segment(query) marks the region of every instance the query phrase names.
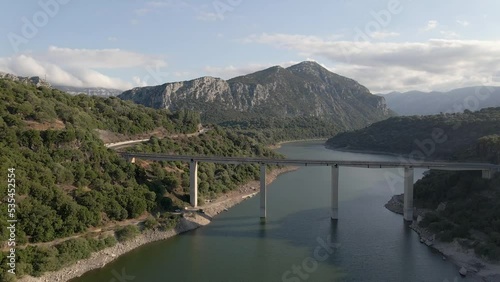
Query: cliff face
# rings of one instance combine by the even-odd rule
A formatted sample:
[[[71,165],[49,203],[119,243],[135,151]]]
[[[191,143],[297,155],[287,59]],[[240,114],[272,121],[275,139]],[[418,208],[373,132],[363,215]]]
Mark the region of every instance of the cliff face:
[[[390,114],[383,97],[379,97],[371,94],[368,89],[353,80],[333,73],[313,62],[304,62],[287,68],[273,67],[251,74],[234,78],[226,81],[218,78],[204,77],[189,81],[169,83],[157,86],[135,88],[124,92],[118,97],[155,108],[166,108],[173,111],[184,108],[200,111],[205,122],[216,122],[266,116],[275,117],[315,116],[330,119],[346,129],[358,128],[373,122],[387,118]]]

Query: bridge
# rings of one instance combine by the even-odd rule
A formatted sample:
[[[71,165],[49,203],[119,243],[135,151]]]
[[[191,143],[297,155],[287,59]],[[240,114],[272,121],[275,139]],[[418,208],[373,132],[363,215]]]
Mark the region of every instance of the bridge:
[[[228,164],[260,164],[260,217],[266,219],[267,194],[266,189],[266,165],[303,166],[324,166],[331,167],[331,219],[338,219],[338,204],[339,174],[339,167],[381,168],[404,168],[404,219],[408,221],[413,221],[413,198],[414,168],[419,168],[439,170],[464,171],[482,171],[482,178],[491,179],[494,173],[500,171],[500,165],[481,163],[432,162],[424,161],[420,162],[386,161],[362,161],[328,160],[292,159],[280,159],[236,157],[200,156],[173,155],[150,153],[136,153],[122,152],[121,155],[134,164],[137,159],[156,161],[177,161],[188,162],[190,165],[190,203],[193,207],[197,207],[198,193],[198,182],[197,175],[199,162],[206,162]]]

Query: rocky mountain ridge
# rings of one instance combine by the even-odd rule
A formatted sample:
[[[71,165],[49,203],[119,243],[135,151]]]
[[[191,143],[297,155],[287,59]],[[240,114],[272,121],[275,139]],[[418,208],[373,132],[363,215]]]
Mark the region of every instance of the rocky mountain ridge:
[[[154,108],[165,108],[173,111],[183,108],[194,110],[201,112],[202,119],[207,122],[218,122],[266,116],[280,118],[301,116],[320,117],[331,120],[343,128],[349,129],[362,127],[390,116],[390,112],[386,105],[383,97],[372,95],[368,89],[351,79],[333,73],[314,62],[303,62],[287,68],[276,66],[250,74],[233,78],[228,80],[212,77],[202,77],[188,81],[168,83],[156,86],[139,87],[123,92],[119,97],[126,100],[132,100],[137,103]]]
[[[1,72],[0,73],[0,78],[9,79],[13,81],[20,82],[26,84],[33,84],[37,87],[38,87],[42,86],[51,88],[51,84],[45,80],[37,76],[29,77],[17,76],[9,73]]]

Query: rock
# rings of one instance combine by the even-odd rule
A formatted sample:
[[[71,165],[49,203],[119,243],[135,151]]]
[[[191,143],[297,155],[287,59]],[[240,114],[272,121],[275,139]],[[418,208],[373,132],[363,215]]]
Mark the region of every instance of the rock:
[[[422,238],[420,238],[420,243],[424,243],[424,239]]]
[[[462,276],[466,276],[467,272],[467,269],[465,267],[461,267],[459,271],[459,274]]]
[[[445,261],[446,259],[445,255],[444,257],[443,255],[442,260]]]

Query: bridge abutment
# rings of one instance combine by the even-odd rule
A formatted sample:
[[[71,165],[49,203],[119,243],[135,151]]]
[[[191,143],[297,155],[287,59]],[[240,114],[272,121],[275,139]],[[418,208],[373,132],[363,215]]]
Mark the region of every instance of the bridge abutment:
[[[414,177],[414,170],[413,168],[405,167],[404,170],[404,220],[407,221],[412,221],[413,219],[413,212],[414,208],[413,203],[413,199]]]
[[[197,176],[198,168],[198,162],[191,159],[190,164],[190,203],[193,207],[197,207],[198,201],[198,180]]]
[[[266,217],[267,194],[266,179],[266,164],[261,164],[260,169],[260,217],[263,221]]]
[[[338,196],[339,184],[339,168],[337,165],[333,165],[335,166],[332,166],[331,177],[331,219],[333,220],[337,220],[338,218],[338,204],[339,200]]]

